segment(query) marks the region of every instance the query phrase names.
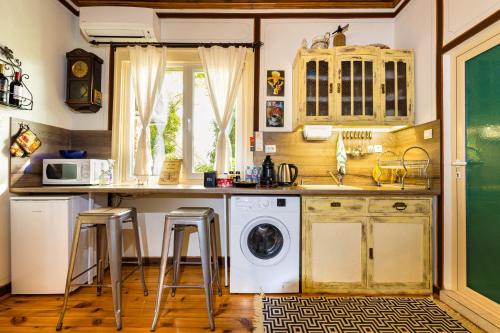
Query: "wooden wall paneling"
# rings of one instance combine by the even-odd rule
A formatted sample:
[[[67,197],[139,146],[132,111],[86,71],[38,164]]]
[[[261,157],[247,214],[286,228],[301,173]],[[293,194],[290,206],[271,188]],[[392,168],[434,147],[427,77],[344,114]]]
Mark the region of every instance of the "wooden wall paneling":
[[[42,185],[42,160],[49,158],[61,158],[59,154],[59,150],[64,149],[71,149],[86,150],[88,153],[87,158],[107,159],[111,158],[111,131],[74,131],[30,121],[14,118],[10,118],[10,132],[11,144],[13,141],[13,137],[18,131],[20,122],[27,124],[34,133],[38,136],[42,143],[39,149],[30,156],[21,158],[15,157],[9,157],[9,187],[30,187]]]
[[[42,183],[42,160],[46,158],[59,158],[58,149],[70,149],[70,131],[62,128],[47,125],[31,121],[21,120],[23,119],[10,118],[10,132],[11,144],[14,136],[18,131],[20,122],[22,122],[28,125],[33,132],[38,136],[42,143],[39,149],[30,156],[21,158],[15,157],[10,157],[9,162],[10,173],[9,184],[10,187],[23,187],[40,186]]]
[[[430,172],[431,177],[436,180],[434,184],[439,184],[441,176],[441,148],[440,141],[441,135],[440,120],[431,122],[406,129],[400,130],[394,133],[398,149],[401,154],[407,149],[413,146],[418,146],[424,148],[429,154],[431,159]],[[423,153],[417,150],[408,152],[407,158],[419,159],[424,157]],[[433,135],[432,139],[424,139],[424,131],[429,129],[432,130]]]
[[[87,150],[87,158],[104,159],[111,159],[111,147],[112,133],[111,131],[91,130],[72,130],[70,136],[71,134],[71,149],[82,150]]]

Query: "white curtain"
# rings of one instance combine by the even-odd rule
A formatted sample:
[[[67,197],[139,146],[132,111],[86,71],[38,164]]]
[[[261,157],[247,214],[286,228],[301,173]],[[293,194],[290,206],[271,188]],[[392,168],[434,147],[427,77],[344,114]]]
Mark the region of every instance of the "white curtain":
[[[152,46],[143,47],[139,46],[129,47],[129,49],[132,83],[135,94],[137,108],[140,120],[140,133],[138,141],[138,148],[135,157],[135,161],[134,174],[138,176],[147,176],[151,174],[151,166],[150,135],[148,128],[152,117],[155,104],[161,89],[165,73],[166,65],[166,47],[160,48]]]
[[[211,103],[215,114],[215,118],[220,131],[217,138],[216,151],[216,168],[217,172],[229,171],[232,151],[227,128],[230,120],[241,81],[245,60],[246,52],[246,48],[242,48],[230,47],[226,48],[216,46],[209,48],[200,47],[199,52],[201,60],[206,77]]]

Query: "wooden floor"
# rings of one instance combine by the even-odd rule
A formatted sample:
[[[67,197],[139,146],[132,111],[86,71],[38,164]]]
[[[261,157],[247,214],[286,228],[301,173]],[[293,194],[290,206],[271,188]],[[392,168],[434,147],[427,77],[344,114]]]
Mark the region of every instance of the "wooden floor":
[[[56,295],[30,296],[12,296],[0,301],[0,332],[4,333],[17,332],[55,332],[55,328],[62,302],[62,296]],[[94,288],[81,288],[70,296],[62,332],[116,332],[110,289],[105,289],[102,296],[96,297]],[[203,290],[199,289],[178,289],[176,296],[172,299],[165,290],[161,315],[156,332],[209,332],[206,306]],[[123,308],[122,312],[123,324],[122,332],[149,332],[152,319],[158,274],[158,266],[146,266],[146,282],[150,291],[149,296],[144,297],[139,280],[139,275],[136,271],[125,283],[123,287]],[[254,310],[253,301],[253,295],[229,295],[229,288],[223,288],[223,297],[215,297],[215,316],[216,332],[253,332],[252,322]],[[200,266],[186,266],[182,268],[181,281],[187,283],[197,282],[201,281]],[[124,267],[125,273],[132,268]]]

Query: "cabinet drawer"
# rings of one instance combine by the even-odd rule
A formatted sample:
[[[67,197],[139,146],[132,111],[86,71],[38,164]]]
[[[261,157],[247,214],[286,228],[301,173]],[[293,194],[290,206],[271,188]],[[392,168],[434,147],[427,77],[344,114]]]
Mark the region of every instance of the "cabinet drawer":
[[[423,215],[428,216],[431,212],[431,204],[429,199],[422,199],[400,198],[393,198],[389,199],[370,199],[368,209],[369,214],[395,215]]]
[[[326,212],[337,213],[354,214],[352,213],[365,214],[366,212],[366,199],[360,198],[334,197],[324,197],[320,198],[306,198],[304,205],[304,213],[322,213]]]

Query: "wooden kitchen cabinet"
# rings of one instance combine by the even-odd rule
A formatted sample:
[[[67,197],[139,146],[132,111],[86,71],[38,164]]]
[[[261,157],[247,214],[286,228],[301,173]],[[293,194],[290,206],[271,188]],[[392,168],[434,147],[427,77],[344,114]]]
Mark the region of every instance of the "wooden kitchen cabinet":
[[[414,121],[414,91],[413,52],[409,50],[405,50],[383,49],[380,54],[381,64],[381,111],[383,118],[383,122],[387,124],[400,124],[405,123],[413,125]]]
[[[428,294],[432,293],[431,266],[431,220],[432,212],[431,197],[369,197],[321,196],[303,196],[302,203],[303,207],[302,232],[303,236],[302,253],[302,292],[360,293],[371,294]]]
[[[294,61],[293,76],[293,128],[309,124],[350,125],[413,125],[414,114],[413,109],[414,94],[413,51],[400,49],[382,49],[370,46],[346,46],[327,49],[300,49]]]
[[[303,219],[304,227],[303,256],[308,259],[304,261],[303,288],[310,291],[336,289],[345,291],[349,290],[366,288],[366,217],[348,217],[310,214]]]
[[[301,56],[296,59],[297,63],[294,67],[294,76],[301,79],[294,81],[294,95],[299,95],[300,97],[294,107],[298,109],[295,113],[297,118],[295,123],[323,123],[333,121],[332,107],[333,71],[333,57],[330,50],[301,50]]]
[[[341,47],[336,49],[335,64],[336,72],[335,83],[336,87],[335,104],[335,120],[339,123],[362,122],[373,122],[377,120],[377,110],[379,109],[378,78],[379,49],[374,47]]]

